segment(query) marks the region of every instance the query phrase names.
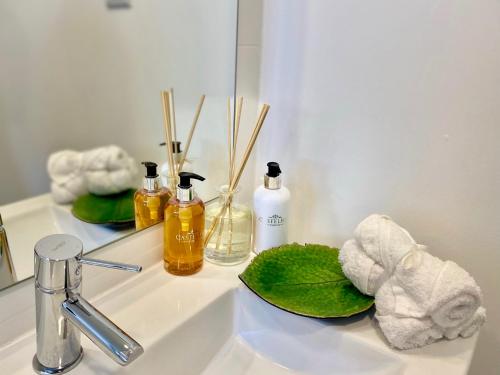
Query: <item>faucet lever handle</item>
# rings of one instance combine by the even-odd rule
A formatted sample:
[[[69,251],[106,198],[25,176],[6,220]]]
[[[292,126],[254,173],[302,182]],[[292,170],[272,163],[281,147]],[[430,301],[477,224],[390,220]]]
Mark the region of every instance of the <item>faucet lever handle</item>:
[[[79,263],[89,265],[102,267],[107,268],[120,270],[132,272],[142,272],[142,266],[138,265],[127,264],[123,263],[107,261],[83,257],[79,257],[78,260]]]

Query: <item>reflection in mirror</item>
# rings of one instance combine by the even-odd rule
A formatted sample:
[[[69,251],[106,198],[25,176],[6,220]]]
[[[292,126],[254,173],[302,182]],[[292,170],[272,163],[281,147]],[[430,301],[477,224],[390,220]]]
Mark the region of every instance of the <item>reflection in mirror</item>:
[[[16,279],[13,266],[9,247],[6,233],[3,227],[3,222],[0,213],[0,289],[1,289],[14,283]]]
[[[193,171],[208,178],[196,187],[203,200],[212,199],[225,177],[225,170],[217,167],[227,158],[225,145],[226,101],[228,96],[234,96],[235,61],[236,57],[237,0],[207,2],[203,0],[127,1],[127,6],[115,6],[118,2],[86,0],[38,2],[31,0],[5,0],[0,4],[0,80],[0,171],[2,175],[0,194],[0,213],[4,222],[0,227],[0,289],[13,282],[22,280],[33,275],[33,249],[36,242],[46,235],[57,233],[73,234],[83,241],[85,253],[135,232],[133,197],[136,190],[142,187],[146,169],[140,163],[148,160],[157,164],[159,177],[167,183],[169,173],[165,137],[161,91],[173,88],[172,107],[175,121],[172,150],[176,162],[182,161],[183,153],[189,147],[183,170]],[[191,142],[187,144],[202,95],[205,95]]]

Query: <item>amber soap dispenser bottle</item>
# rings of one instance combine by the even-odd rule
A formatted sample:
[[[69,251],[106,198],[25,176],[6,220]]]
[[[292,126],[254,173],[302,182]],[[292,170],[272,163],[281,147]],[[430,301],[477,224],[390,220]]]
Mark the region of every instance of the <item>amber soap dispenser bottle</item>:
[[[191,179],[196,179],[202,181],[206,179],[196,174],[188,172],[181,172],[179,175],[179,183],[176,190],[176,197],[169,200],[165,209],[164,222],[164,267],[170,273],[177,275],[188,275],[196,273],[202,268],[204,255],[204,238],[205,207],[203,201],[197,197],[191,183]]]
[[[164,209],[168,200],[173,196],[169,189],[161,186],[160,178],[157,172],[157,163],[147,161],[142,163],[146,168],[146,174],[143,181],[143,188],[136,191],[134,198],[135,220],[136,230],[142,229],[163,221],[164,217]]]

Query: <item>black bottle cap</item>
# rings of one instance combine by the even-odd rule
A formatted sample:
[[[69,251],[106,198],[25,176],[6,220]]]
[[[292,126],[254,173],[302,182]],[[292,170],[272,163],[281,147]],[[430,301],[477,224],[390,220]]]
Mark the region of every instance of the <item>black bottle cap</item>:
[[[179,141],[173,141],[172,144],[172,152],[175,153],[180,153],[182,152],[181,147],[181,142]]]
[[[275,162],[268,162],[267,165],[268,169],[267,176],[272,177],[277,177],[281,174],[281,170],[279,166],[279,163]]]
[[[180,153],[182,152],[181,147],[181,142],[179,141],[172,141],[172,152],[175,153]],[[158,145],[162,146],[165,146],[166,144],[166,142],[163,142]]]
[[[181,172],[180,171],[179,176],[180,177],[178,187],[182,189],[188,189],[192,187],[191,182],[190,180],[193,178],[204,182],[205,178],[197,174],[189,172]]]
[[[157,164],[153,162],[147,161],[140,163],[143,164],[146,168],[146,173],[145,177],[148,178],[154,178],[158,177],[157,170]]]

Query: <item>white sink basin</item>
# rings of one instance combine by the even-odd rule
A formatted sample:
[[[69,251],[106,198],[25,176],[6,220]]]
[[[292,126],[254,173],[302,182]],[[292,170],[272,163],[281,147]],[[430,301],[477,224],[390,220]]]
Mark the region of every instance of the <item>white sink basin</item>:
[[[371,374],[400,374],[404,363],[397,357],[389,352],[384,353],[351,335],[337,331],[335,323],[305,318],[282,311],[264,302],[242,286],[224,294],[146,351],[143,359],[127,369],[132,373],[160,373],[167,368],[174,374],[194,375],[199,374],[212,375],[229,374],[233,375],[256,374],[350,374],[356,373]]]

